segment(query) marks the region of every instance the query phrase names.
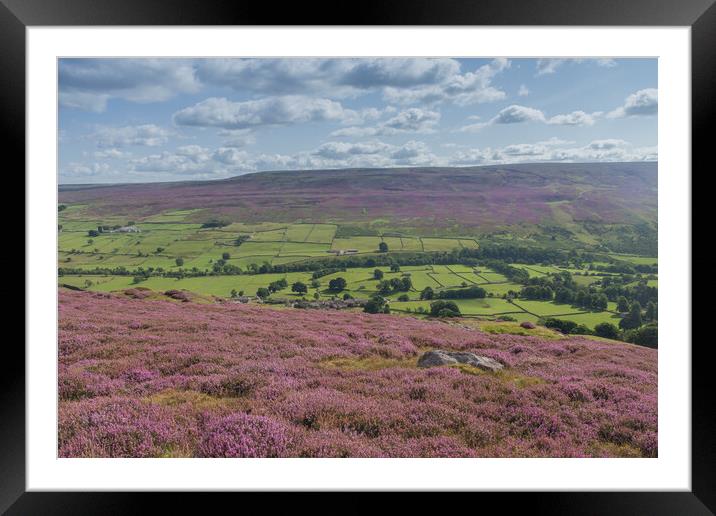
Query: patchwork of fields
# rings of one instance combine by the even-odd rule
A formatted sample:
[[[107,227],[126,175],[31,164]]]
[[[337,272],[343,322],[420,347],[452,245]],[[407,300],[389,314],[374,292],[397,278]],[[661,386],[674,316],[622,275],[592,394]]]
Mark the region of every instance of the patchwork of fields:
[[[408,292],[389,294],[391,310],[397,312],[416,313],[420,310],[429,311],[430,301],[420,299],[420,292],[427,286],[439,292],[444,286],[459,287],[464,284],[478,285],[487,291],[488,297],[481,299],[461,299],[455,300],[464,316],[476,316],[492,318],[508,315],[518,320],[535,322],[542,317],[558,317],[583,322],[591,327],[601,322],[618,322],[618,315],[610,305],[610,311],[589,312],[573,306],[544,301],[507,300],[502,297],[509,291],[519,292],[521,285],[507,281],[502,276],[483,267],[468,271],[466,266],[432,266],[403,267],[400,272],[392,272],[386,267],[376,267],[384,272],[384,280],[409,274],[414,287]],[[356,298],[368,298],[376,292],[379,281],[372,276],[376,268],[353,268],[319,278],[320,287],[311,287],[312,277],[310,272],[256,274],[190,277],[178,279],[167,277],[150,277],[139,285],[156,291],[175,290],[186,290],[200,294],[229,297],[232,290],[252,297],[260,287],[266,287],[272,282],[285,279],[289,285],[300,281],[308,286],[307,298],[311,298],[317,293],[323,297],[334,295],[327,287],[331,279],[342,277],[347,281],[347,288],[339,294],[347,293]],[[87,274],[60,277],[60,283],[90,290],[109,292],[129,289],[137,286],[131,276],[104,276]],[[279,298],[297,299],[303,296],[290,292],[290,288],[275,294]],[[399,295],[407,295],[410,301],[398,301]],[[493,278],[500,281],[490,282],[484,277]],[[450,269],[454,272],[443,272]]]
[[[463,248],[478,248],[477,241],[469,238],[425,238],[406,236],[368,236],[336,237],[337,226],[333,224],[251,224],[233,223],[220,228],[204,228],[199,224],[182,221],[194,210],[172,211],[133,224],[141,231],[134,233],[103,233],[95,237],[89,237],[87,232],[105,224],[127,224],[125,220],[79,220],[73,217],[71,209],[69,214],[60,213],[61,230],[58,239],[58,258],[60,267],[91,270],[98,267],[159,268],[170,271],[181,268],[207,270],[227,252],[231,256],[226,262],[244,269],[253,264],[281,264],[346,252],[350,254],[377,253],[382,242],[388,245],[388,252],[411,251],[446,251]],[[247,238],[239,245],[235,245],[239,237]],[[175,262],[180,257],[184,263],[180,266]]]
[[[81,204],[68,207],[59,214],[58,266],[75,272],[61,276],[60,284],[96,291],[119,291],[138,286],[132,275],[91,274],[96,269],[112,269],[123,267],[129,270],[151,269],[169,272],[180,270],[210,272],[217,262],[238,267],[243,271],[264,264],[278,265],[340,254],[376,254],[383,243],[388,246],[388,253],[433,251],[448,251],[461,248],[476,249],[479,243],[473,238],[444,238],[409,236],[390,233],[383,235],[352,235],[335,224],[301,223],[284,224],[272,222],[245,223],[233,222],[221,227],[207,227],[189,220],[201,210],[171,210],[135,221],[111,217],[101,220],[88,220]],[[610,302],[606,311],[592,312],[574,306],[545,301],[510,300],[508,294],[518,293],[523,286],[486,267],[452,264],[441,265],[403,266],[399,272],[393,272],[387,267],[379,267],[386,280],[410,274],[412,290],[389,295],[392,311],[410,313],[429,311],[430,301],[420,300],[420,292],[428,286],[436,291],[478,285],[486,290],[487,298],[456,300],[462,314],[468,317],[496,318],[508,315],[520,321],[535,321],[547,317],[566,318],[591,327],[602,322],[619,323],[615,303]],[[290,287],[277,293],[275,297],[292,299],[302,297],[290,291],[291,284],[301,282],[308,286],[307,297],[332,297],[337,293],[327,290],[330,280],[341,277],[347,281],[347,288],[339,294],[347,293],[356,298],[368,298],[377,292],[379,280],[374,278],[375,267],[352,268],[325,276],[314,282],[311,273],[216,275],[177,278],[158,275],[147,277],[140,286],[158,291],[173,289],[189,291],[204,295],[228,297],[234,292],[254,297],[257,290],[279,280],[285,279]],[[581,269],[543,265],[512,263],[513,267],[522,268],[533,278],[567,270],[579,285],[588,286],[607,274]],[[102,225],[135,226],[138,232],[104,232],[92,237],[88,233]],[[623,261],[635,264],[656,264],[656,258],[631,255],[613,255]],[[649,286],[658,286],[655,276],[647,281]]]

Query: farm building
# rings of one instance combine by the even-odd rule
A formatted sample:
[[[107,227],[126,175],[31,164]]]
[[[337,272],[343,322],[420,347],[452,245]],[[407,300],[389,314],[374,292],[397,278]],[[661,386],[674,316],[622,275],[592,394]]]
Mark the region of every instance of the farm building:
[[[141,229],[136,226],[132,225],[133,226],[125,226],[118,228],[115,230],[113,230],[113,232],[126,233],[137,233],[141,232]]]

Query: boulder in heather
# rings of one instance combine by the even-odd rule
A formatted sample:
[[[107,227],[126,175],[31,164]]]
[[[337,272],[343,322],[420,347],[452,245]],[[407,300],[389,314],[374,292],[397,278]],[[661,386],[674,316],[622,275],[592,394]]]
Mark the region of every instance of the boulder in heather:
[[[534,323],[527,321],[525,321],[521,323],[520,326],[525,329],[532,329],[536,328],[536,325]]]
[[[467,352],[452,352],[441,350],[433,350],[425,353],[418,359],[418,367],[424,368],[463,363],[483,370],[492,371],[497,371],[504,368],[503,364],[491,358]]]

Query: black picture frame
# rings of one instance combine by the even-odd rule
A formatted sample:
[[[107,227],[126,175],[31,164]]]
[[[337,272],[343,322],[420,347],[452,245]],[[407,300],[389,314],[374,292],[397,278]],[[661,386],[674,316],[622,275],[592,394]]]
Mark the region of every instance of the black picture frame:
[[[212,0],[0,0],[0,129],[6,158],[11,155],[18,171],[25,166],[25,29],[29,26],[142,25],[417,25],[690,26],[692,39],[692,107],[692,150],[692,169],[706,174],[712,137],[708,130],[715,118],[716,67],[716,0],[458,0],[438,2],[425,0],[362,1],[354,10],[344,5],[299,2],[276,4]],[[480,507],[487,501],[518,503],[533,513],[564,514],[712,514],[716,509],[716,428],[712,401],[711,362],[707,359],[709,339],[692,348],[692,492],[510,493],[480,494]],[[187,494],[71,493],[27,493],[25,484],[25,355],[16,340],[5,342],[6,365],[0,378],[0,510],[10,514],[113,514],[155,512],[147,499],[161,496],[162,513],[176,507],[189,508]],[[346,507],[352,512],[372,510],[372,503],[359,496]],[[407,512],[411,505],[424,506],[426,497],[418,495],[402,508]],[[313,499],[311,512],[320,511],[323,502]],[[201,497],[204,514],[209,508],[206,496]],[[324,510],[331,511],[330,502]]]

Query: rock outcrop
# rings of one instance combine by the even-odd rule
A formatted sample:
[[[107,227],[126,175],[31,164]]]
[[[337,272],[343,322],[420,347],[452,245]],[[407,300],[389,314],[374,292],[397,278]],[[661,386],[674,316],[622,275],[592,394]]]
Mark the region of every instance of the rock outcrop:
[[[491,358],[467,352],[453,352],[441,350],[435,350],[424,353],[418,360],[418,367],[424,368],[448,365],[454,365],[460,363],[469,365],[483,370],[492,371],[502,370],[505,367],[501,363]]]

